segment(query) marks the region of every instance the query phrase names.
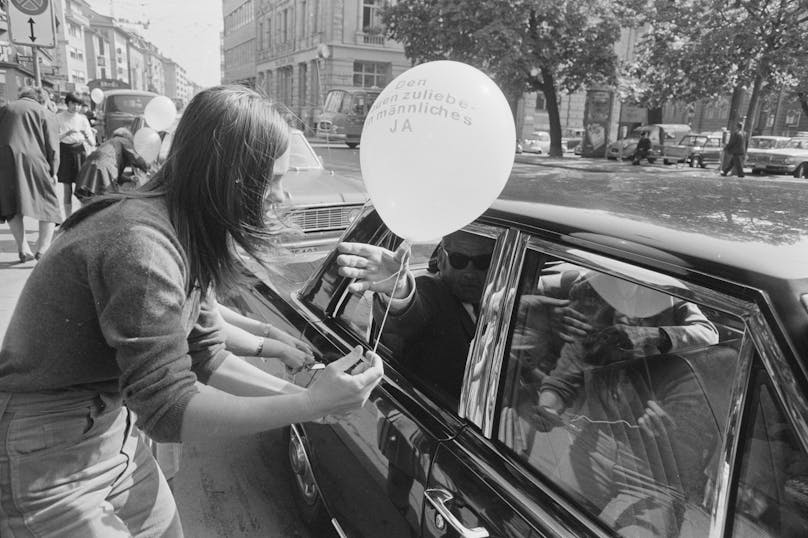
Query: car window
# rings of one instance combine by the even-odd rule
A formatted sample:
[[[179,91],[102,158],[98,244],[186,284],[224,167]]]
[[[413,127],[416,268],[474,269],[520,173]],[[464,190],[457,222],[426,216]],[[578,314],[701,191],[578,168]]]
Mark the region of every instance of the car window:
[[[324,112],[329,112],[333,113],[338,111],[342,101],[342,97],[345,92],[342,91],[332,90],[327,95],[323,109]]]
[[[720,139],[716,138],[707,138],[705,142],[705,147],[720,147]]]
[[[353,96],[348,92],[344,92],[342,96],[342,100],[339,108],[339,112],[342,113],[347,114],[351,112],[351,105],[353,100]]]
[[[298,131],[292,131],[290,138],[290,170],[322,169],[322,164],[311,146],[304,136],[302,132]]]
[[[741,435],[742,443],[740,450],[742,457],[732,520],[733,536],[752,537],[791,537],[804,536],[808,525],[808,456],[795,431],[785,414],[770,380],[761,363],[756,359],[752,377],[752,389],[748,398],[747,411],[751,418],[746,431]]]
[[[708,535],[710,519],[704,487],[716,476],[723,429],[728,416],[730,387],[737,365],[743,322],[733,317],[638,284],[529,250],[526,257],[513,312],[498,412],[497,440],[528,467],[556,483],[580,508],[621,534],[631,536],[643,530],[659,536]],[[681,282],[660,276],[655,283],[660,286]]]
[[[468,237],[472,237],[490,253],[463,259],[459,252],[449,251],[438,241],[413,244],[409,268],[415,278],[417,292],[413,303],[400,315],[385,314],[386,303],[369,293],[348,297],[337,316],[356,336],[374,345],[381,326],[380,342],[388,352],[393,365],[411,382],[438,403],[457,413],[468,352],[475,334],[477,313],[476,305],[465,301],[464,294],[475,295],[478,302],[482,292],[495,242],[492,238],[467,231]],[[386,234],[376,243],[392,250],[400,244],[401,239],[391,234]],[[439,269],[438,258],[445,259],[445,275]],[[463,270],[450,268],[449,264],[463,264]],[[452,276],[462,271],[464,275],[453,281]]]
[[[148,102],[152,99],[152,96],[120,95],[113,95],[106,98],[106,111],[114,113],[127,113],[137,115],[143,113]]]

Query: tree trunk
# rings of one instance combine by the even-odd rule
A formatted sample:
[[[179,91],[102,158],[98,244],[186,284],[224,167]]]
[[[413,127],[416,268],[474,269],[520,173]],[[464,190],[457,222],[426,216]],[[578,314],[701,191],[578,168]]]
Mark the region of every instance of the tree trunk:
[[[798,91],[797,96],[801,105],[802,110],[806,117],[808,117],[808,92]]]
[[[744,94],[744,90],[739,82],[734,88],[731,98],[728,119],[727,128],[730,129],[739,121],[739,111],[742,99]]]
[[[751,96],[747,111],[747,120],[744,127],[749,137],[755,132],[756,125],[759,119],[760,98],[762,83],[762,77],[759,71],[755,77]]]
[[[549,123],[551,143],[550,148],[550,156],[557,157],[563,156],[561,125],[557,94],[555,88],[553,74],[549,69],[542,68],[542,80],[543,78],[542,90],[545,97]]]

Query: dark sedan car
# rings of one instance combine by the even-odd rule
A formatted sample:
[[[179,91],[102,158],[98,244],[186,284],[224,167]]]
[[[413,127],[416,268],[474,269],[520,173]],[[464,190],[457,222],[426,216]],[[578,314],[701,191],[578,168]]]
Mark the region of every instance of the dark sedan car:
[[[544,181],[539,201],[499,200],[464,231],[491,240],[493,251],[477,316],[467,319],[470,346],[457,393],[440,388],[383,327],[372,294],[353,295],[337,271],[336,251],[326,255],[302,285],[279,286],[260,276],[229,301],[252,316],[267,319],[308,340],[326,362],[358,345],[372,350],[381,329],[379,352],[385,363],[385,377],[361,410],[336,422],[296,424],[289,431],[289,456],[298,507],[308,524],[354,537],[715,536],[804,536],[808,521],[808,246],[807,189],[801,185],[677,178],[622,178],[566,183],[561,178]],[[394,247],[400,243],[370,206],[345,234],[346,240]],[[417,278],[433,278],[436,243],[414,245],[410,267]],[[566,408],[552,412],[538,403],[552,380],[565,380],[570,390]],[[586,316],[589,328],[574,336],[557,307],[565,305]],[[298,374],[296,382],[306,385],[316,373]],[[288,269],[300,279],[299,265]]]

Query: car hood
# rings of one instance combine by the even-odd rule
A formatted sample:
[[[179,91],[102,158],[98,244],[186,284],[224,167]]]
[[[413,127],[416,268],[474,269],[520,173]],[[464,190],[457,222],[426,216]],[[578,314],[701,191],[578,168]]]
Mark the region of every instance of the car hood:
[[[362,181],[326,170],[319,169],[315,170],[291,170],[284,175],[283,185],[288,197],[287,204],[294,206],[302,205],[335,204],[347,203],[364,204],[369,198]]]

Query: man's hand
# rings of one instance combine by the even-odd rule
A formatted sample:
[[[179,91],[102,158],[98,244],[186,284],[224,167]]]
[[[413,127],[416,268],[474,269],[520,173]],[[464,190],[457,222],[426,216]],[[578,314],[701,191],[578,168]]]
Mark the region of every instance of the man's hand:
[[[668,437],[672,431],[676,429],[676,423],[657,402],[653,400],[649,400],[644,414],[639,418],[637,422],[643,432],[652,437]]]
[[[405,242],[394,252],[378,246],[361,243],[351,243],[345,242],[338,245],[338,249],[341,254],[337,258],[340,275],[357,280],[349,286],[350,292],[359,293],[367,290],[384,293],[393,297],[400,298],[406,297],[409,293],[407,275],[410,252],[409,245]],[[397,280],[397,274],[400,270],[401,273]]]
[[[570,343],[587,336],[594,329],[588,322],[587,317],[570,306],[570,300],[566,299],[561,299],[543,295],[526,295],[520,300],[527,306],[528,302],[535,305],[539,305],[545,308],[549,312],[549,316],[552,329],[554,333],[566,342]]]

